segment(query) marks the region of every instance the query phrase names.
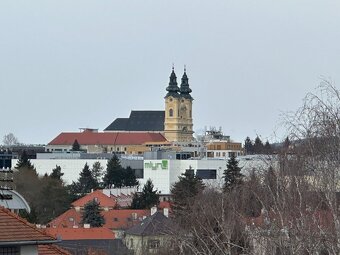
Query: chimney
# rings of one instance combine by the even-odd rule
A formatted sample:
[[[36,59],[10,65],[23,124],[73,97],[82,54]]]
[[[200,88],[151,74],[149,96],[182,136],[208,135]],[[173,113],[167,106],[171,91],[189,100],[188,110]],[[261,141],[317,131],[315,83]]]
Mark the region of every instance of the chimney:
[[[157,211],[157,206],[156,208],[155,206],[151,208],[151,215],[154,215]]]
[[[90,224],[84,224],[84,226],[83,227],[87,229],[90,228]]]
[[[169,208],[164,208],[163,211],[164,216],[169,217]]]

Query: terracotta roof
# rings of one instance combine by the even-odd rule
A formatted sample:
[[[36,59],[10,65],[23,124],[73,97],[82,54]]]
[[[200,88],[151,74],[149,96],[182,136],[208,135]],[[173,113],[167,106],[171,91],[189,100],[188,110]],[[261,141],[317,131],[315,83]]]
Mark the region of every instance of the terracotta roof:
[[[150,210],[141,210],[126,209],[122,210],[116,210],[102,211],[102,215],[105,217],[105,222],[104,227],[111,229],[125,229],[139,223],[143,218],[143,216],[147,216],[150,215]],[[82,226],[80,222],[81,222],[81,212],[77,212],[74,208],[72,208],[50,222],[49,224],[51,228],[55,227],[59,228],[63,227],[68,228],[73,228],[73,226]]]
[[[149,216],[150,214],[150,210],[138,210],[128,209],[124,209],[122,210],[113,210],[105,211],[104,210],[103,215],[105,219],[105,224],[104,226],[111,229],[126,229],[139,223],[140,223],[143,218],[143,216]]]
[[[115,237],[114,233],[110,230],[108,228],[102,227],[100,228],[46,228],[46,232],[54,236],[59,239],[64,240],[85,240],[114,239]]]
[[[29,223],[25,220],[17,216],[17,215],[2,207],[0,207],[0,246],[4,242],[27,241],[44,241],[46,242],[51,241],[51,243],[55,242],[55,238],[51,236],[47,235],[42,231],[38,229],[33,225]]]
[[[167,141],[164,136],[160,133],[138,132],[109,132],[105,133],[101,132],[72,132],[68,133],[64,132],[60,134],[49,143],[49,145],[72,145],[76,139],[80,145],[140,145],[149,142],[163,142]]]
[[[71,228],[74,226],[80,226],[80,224],[82,217],[81,212],[77,212],[74,208],[68,210],[50,222],[49,225],[52,227],[56,226],[57,227],[66,227]]]
[[[88,194],[72,203],[73,206],[76,207],[84,207],[84,205],[90,201],[91,201],[96,198],[97,200],[97,202],[99,202],[101,207],[115,207],[117,203],[116,204],[115,198],[113,198],[109,197],[102,192],[102,190],[97,190],[93,192]]]
[[[49,244],[51,245],[38,245],[38,255],[70,255],[72,254],[67,251],[58,247],[58,246]]]

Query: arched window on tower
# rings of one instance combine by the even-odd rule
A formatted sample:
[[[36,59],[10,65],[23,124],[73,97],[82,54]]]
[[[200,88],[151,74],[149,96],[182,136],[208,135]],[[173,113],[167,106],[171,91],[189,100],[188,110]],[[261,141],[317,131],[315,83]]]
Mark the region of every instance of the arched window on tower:
[[[173,109],[169,109],[169,117],[173,117]]]

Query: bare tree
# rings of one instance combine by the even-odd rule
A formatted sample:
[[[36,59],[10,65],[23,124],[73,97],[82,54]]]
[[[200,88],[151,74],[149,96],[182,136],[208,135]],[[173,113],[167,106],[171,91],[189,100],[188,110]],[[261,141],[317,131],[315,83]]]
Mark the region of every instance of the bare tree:
[[[19,143],[18,139],[17,139],[13,133],[9,133],[5,135],[4,134],[3,140],[3,144],[7,146],[9,146],[18,145]]]

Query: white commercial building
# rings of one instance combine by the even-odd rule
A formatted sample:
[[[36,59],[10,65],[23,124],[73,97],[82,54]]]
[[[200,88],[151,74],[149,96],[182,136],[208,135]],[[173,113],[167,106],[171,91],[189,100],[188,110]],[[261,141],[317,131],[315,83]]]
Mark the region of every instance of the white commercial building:
[[[142,187],[148,179],[151,179],[156,189],[162,194],[170,194],[171,186],[178,181],[179,176],[189,170],[203,179],[203,180],[206,185],[218,188],[223,186],[223,173],[226,168],[227,159],[184,159],[182,160],[172,158],[168,159],[144,159],[144,162],[140,159],[121,159],[123,167],[129,166],[139,171],[139,178],[138,179]],[[71,158],[67,159],[49,158],[31,159],[31,161],[39,175],[50,174],[56,165],[60,166],[64,174],[63,179],[69,184],[78,179],[81,171],[86,163],[87,163],[91,169],[94,162],[99,162],[106,171],[107,159],[91,159]],[[242,169],[242,171],[246,176],[252,169],[265,170],[277,163],[276,158],[260,155],[256,155],[254,156],[244,156],[238,157],[239,165]],[[17,159],[12,159],[12,165],[15,166],[17,162]]]

